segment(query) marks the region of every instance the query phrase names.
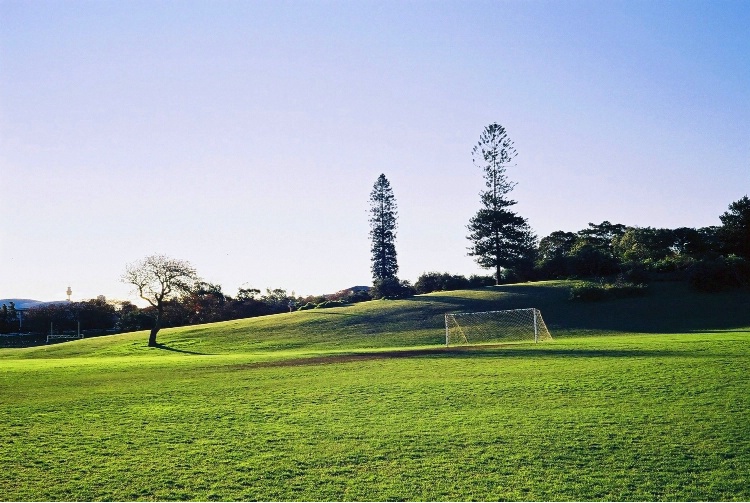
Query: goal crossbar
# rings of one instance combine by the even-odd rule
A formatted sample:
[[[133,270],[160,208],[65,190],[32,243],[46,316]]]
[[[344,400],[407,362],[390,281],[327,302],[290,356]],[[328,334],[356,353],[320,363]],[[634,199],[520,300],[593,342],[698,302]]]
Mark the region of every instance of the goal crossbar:
[[[446,340],[446,346],[455,345],[485,344],[495,342],[515,342],[528,341],[539,342],[552,339],[539,310],[534,308],[477,312],[451,313],[445,314]]]

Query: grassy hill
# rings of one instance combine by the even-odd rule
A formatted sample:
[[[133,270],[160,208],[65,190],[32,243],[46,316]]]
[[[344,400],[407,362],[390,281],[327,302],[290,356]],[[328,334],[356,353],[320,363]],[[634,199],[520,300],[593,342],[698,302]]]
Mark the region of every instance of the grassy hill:
[[[146,332],[96,338],[37,348],[0,350],[0,495],[8,500],[749,500],[750,488],[750,294],[700,295],[676,283],[655,284],[646,297],[596,303],[568,302],[568,282],[549,282],[426,295],[399,301],[374,301],[343,308],[309,311],[162,331],[162,348],[146,348]],[[539,307],[555,339],[551,343],[511,345],[470,351],[441,351],[444,312]]]
[[[731,330],[750,326],[750,294],[746,292],[714,294],[696,293],[682,283],[654,283],[645,297],[595,302],[569,301],[570,282],[556,281],[499,286],[473,290],[433,293],[396,301],[382,300],[366,302],[346,307],[303,311],[263,317],[162,330],[158,341],[163,344],[162,353],[205,354],[253,354],[265,358],[281,353],[309,353],[369,349],[375,350],[444,344],[444,313],[512,309],[534,307],[539,308],[554,338],[625,333],[679,333],[709,330]],[[75,356],[124,356],[149,352],[144,346],[147,336],[141,332],[85,340],[34,348],[0,351],[0,358],[61,358]]]

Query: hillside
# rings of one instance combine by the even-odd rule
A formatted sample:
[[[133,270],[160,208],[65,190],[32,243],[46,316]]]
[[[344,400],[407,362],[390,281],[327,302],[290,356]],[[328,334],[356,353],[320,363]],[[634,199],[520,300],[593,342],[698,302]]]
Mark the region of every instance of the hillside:
[[[444,314],[449,312],[485,311],[534,307],[539,308],[554,338],[561,338],[599,334],[648,333],[680,333],[711,330],[726,330],[750,327],[750,292],[707,294],[694,292],[682,283],[654,283],[645,297],[597,302],[569,301],[570,282],[556,281],[490,287],[481,289],[433,293],[396,301],[378,300],[337,308],[304,311],[240,320],[162,330],[159,335],[162,353],[181,354],[251,354],[265,358],[276,352],[312,353],[354,350],[376,350],[441,345],[444,340]],[[73,356],[122,356],[147,352],[145,331],[76,341],[41,347],[0,351],[0,358],[53,358]]]

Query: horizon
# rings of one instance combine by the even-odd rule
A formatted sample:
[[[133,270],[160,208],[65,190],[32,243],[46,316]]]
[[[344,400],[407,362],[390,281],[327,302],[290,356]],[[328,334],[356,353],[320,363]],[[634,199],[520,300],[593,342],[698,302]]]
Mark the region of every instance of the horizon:
[[[719,216],[750,191],[750,2],[626,2],[564,1],[326,2],[82,2],[0,2],[0,176],[0,210],[6,218],[0,229],[0,292],[10,298],[63,299],[69,285],[75,301],[98,297],[138,302],[120,278],[127,264],[157,252],[191,262],[202,278],[234,296],[238,288],[281,288],[299,296],[320,295],[371,282],[367,196],[380,172],[390,180],[399,210],[396,244],[400,278],[414,282],[422,272],[490,275],[467,255],[466,225],[478,207],[483,178],[469,155],[484,128],[495,121],[505,127],[519,154],[506,174],[517,186],[510,196],[539,238],[558,230],[576,232],[603,220],[630,226],[669,228],[720,225]]]

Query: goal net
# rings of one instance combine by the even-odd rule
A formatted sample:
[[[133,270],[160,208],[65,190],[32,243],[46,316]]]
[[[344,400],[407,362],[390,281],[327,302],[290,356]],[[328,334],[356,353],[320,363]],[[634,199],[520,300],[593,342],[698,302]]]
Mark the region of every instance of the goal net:
[[[552,339],[539,310],[534,308],[511,310],[445,314],[446,340],[446,346],[457,345],[467,345],[525,341],[538,342]]]

